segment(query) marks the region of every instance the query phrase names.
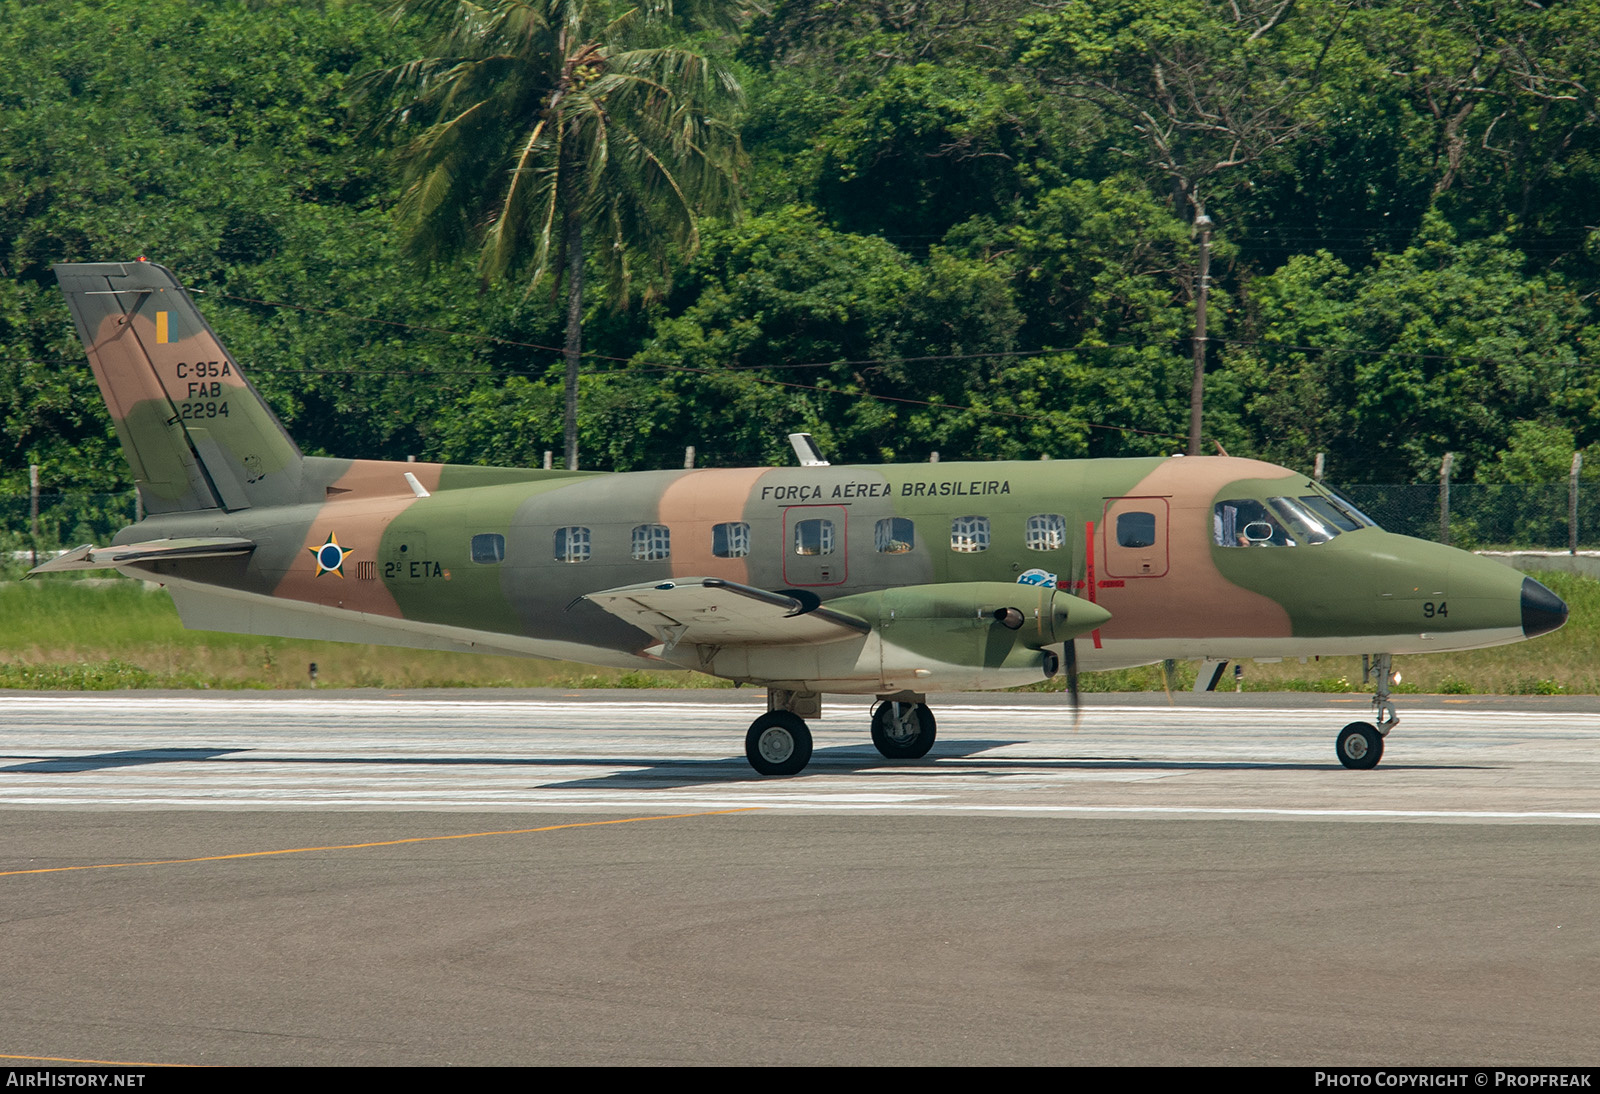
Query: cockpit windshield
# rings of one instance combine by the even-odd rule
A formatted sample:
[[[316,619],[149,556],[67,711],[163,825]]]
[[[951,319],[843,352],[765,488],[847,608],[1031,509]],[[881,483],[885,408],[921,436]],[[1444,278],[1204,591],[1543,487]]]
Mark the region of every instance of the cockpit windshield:
[[[1334,494],[1307,483],[1305,493],[1264,498],[1236,498],[1218,502],[1214,509],[1214,543],[1226,547],[1273,546],[1299,546],[1325,543],[1345,532],[1376,525],[1355,507]]]

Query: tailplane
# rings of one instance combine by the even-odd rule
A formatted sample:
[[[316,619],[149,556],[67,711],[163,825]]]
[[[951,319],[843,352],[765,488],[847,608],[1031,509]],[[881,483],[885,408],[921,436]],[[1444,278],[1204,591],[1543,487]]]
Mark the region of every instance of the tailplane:
[[[148,512],[153,514],[217,508],[230,511],[299,501],[303,456],[268,406],[249,383],[172,273],[163,266],[144,262],[59,264],[54,268]]]

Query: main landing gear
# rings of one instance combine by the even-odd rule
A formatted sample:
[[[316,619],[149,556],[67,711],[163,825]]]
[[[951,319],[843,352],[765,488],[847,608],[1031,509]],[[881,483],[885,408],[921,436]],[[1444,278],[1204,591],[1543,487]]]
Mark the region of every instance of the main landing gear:
[[[1382,757],[1386,736],[1400,722],[1390,695],[1390,687],[1393,681],[1391,654],[1380,654],[1373,658],[1363,657],[1364,682],[1376,671],[1376,689],[1373,699],[1374,719],[1376,724],[1364,722],[1351,722],[1341,731],[1336,742],[1336,754],[1341,764],[1350,769],[1366,770],[1376,767]]]
[[[883,700],[875,707],[871,719],[871,734],[874,745],[884,757],[892,759],[915,759],[926,755],[933,745],[936,734],[936,721],[929,707],[919,697],[918,701],[907,701],[898,698]]]
[[[787,710],[772,710],[757,718],[748,730],[746,740],[746,754],[751,765],[759,774],[785,776],[799,773],[809,762],[813,750],[811,734],[804,720]]]
[[[772,688],[768,690],[768,711],[753,721],[746,735],[746,756],[752,767],[761,775],[784,776],[797,774],[807,766],[813,751],[812,737],[805,719],[821,716],[820,694]],[[928,754],[936,737],[936,720],[921,694],[900,693],[880,699],[871,716],[871,735],[875,748],[888,759],[916,759]]]

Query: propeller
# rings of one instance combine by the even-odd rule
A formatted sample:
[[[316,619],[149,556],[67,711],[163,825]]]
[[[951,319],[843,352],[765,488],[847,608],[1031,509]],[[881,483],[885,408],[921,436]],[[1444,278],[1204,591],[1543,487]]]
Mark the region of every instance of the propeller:
[[[1176,678],[1177,660],[1168,658],[1162,661],[1161,666],[1163,686],[1169,706],[1173,705],[1172,689]]]

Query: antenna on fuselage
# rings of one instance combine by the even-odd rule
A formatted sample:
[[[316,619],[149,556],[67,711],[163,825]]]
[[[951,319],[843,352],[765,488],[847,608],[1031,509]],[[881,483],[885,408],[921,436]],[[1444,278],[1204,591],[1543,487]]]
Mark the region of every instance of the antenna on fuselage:
[[[822,455],[811,434],[803,432],[789,434],[788,439],[795,452],[801,466],[806,467],[821,467],[830,466],[829,462]]]

